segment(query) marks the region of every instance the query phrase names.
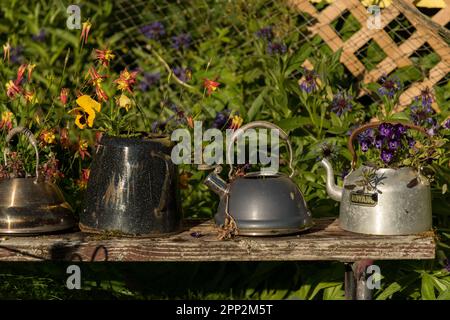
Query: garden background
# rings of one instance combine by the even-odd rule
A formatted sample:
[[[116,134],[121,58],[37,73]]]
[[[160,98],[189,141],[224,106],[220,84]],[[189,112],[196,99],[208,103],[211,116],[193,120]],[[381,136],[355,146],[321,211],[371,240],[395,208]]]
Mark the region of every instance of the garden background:
[[[45,152],[56,152],[64,177],[59,182],[72,206],[79,211],[85,186],[83,173],[88,169],[95,140],[95,133],[77,128],[70,110],[75,107],[74,92],[95,59],[95,50],[111,49],[115,56],[110,62],[110,69],[119,72],[125,67],[139,72],[134,99],[146,115],[137,120],[131,120],[129,125],[146,130],[169,132],[176,127],[188,124],[188,118],[202,120],[210,127],[222,128],[229,121],[269,120],[288,131],[294,146],[295,178],[315,218],[338,215],[338,204],[328,198],[325,191],[325,172],[317,164],[318,157],[330,156],[336,164],[339,182],[350,167],[350,155],[346,147],[349,131],[378,115],[386,95],[382,96],[383,81],[365,85],[339,62],[341,52],[334,53],[319,36],[304,38],[308,34],[304,16],[282,1],[255,0],[251,1],[84,1],[80,3],[82,21],[92,23],[86,43],[80,41],[81,30],[69,30],[66,25],[68,1],[0,1],[0,43],[9,44],[9,57],[4,57],[0,67],[1,94],[0,107],[3,112],[15,107],[8,98],[5,86],[23,63],[34,64],[32,85],[35,90],[30,109],[22,112],[33,118],[33,127],[38,135],[63,124],[75,148],[64,151],[48,146]],[[345,267],[340,263],[255,263],[82,263],[82,290],[68,290],[65,285],[67,263],[1,263],[0,267],[0,298],[83,299],[119,298],[124,299],[168,298],[299,299],[344,299],[343,276]],[[446,190],[450,175],[449,158],[443,157],[436,166],[433,184],[433,202],[434,224],[439,234],[437,256],[434,261],[378,262],[383,276],[381,289],[375,291],[375,299],[450,299],[450,277],[447,257],[450,253],[450,196]],[[184,215],[193,218],[211,218],[215,211],[218,199],[201,184],[207,173],[192,166],[181,166],[180,170]],[[450,90],[447,76],[434,87],[433,112],[417,121],[444,137],[449,137],[448,123]],[[413,66],[395,71],[390,77],[404,86],[424,78],[440,57],[425,49],[425,54],[412,57],[415,62]],[[334,21],[333,26],[344,40],[360,28],[352,16]],[[364,54],[365,67],[373,69],[381,61],[379,47],[371,43]],[[409,120],[414,118],[414,108],[392,115],[392,119]],[[204,78],[221,84],[209,95],[204,87]],[[72,91],[67,103],[59,102],[63,86]],[[329,2],[313,1],[314,6],[321,11]],[[361,89],[366,89],[368,94],[358,96]]]

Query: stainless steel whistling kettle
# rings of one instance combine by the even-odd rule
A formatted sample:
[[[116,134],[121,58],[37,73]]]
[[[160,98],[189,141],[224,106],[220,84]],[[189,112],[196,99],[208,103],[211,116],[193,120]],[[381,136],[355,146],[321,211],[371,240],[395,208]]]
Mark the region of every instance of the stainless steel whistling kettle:
[[[290,155],[289,164],[291,171],[290,176],[280,173],[272,173],[263,171],[248,173],[242,177],[238,177],[227,184],[218,174],[221,170],[220,166],[216,168],[214,172],[210,173],[204,182],[209,188],[220,196],[220,202],[215,219],[217,225],[224,225],[226,215],[231,215],[237,224],[239,235],[256,236],[291,234],[310,228],[313,224],[311,215],[301,192],[297,186],[290,178],[295,174],[292,165],[292,148],[287,134],[279,127],[271,123],[263,121],[255,121],[245,125],[233,133],[227,152],[227,159],[233,159],[233,145],[237,138],[250,128],[262,128],[279,130],[279,136],[286,141]],[[229,160],[230,164],[229,179],[233,178],[233,161]]]
[[[0,234],[13,234],[20,235],[45,233],[58,231],[68,229],[74,227],[76,223],[71,207],[64,199],[63,195],[59,188],[53,183],[42,181],[39,176],[39,154],[37,146],[38,144],[32,132],[26,128],[18,127],[11,130],[6,139],[7,145],[13,136],[19,133],[25,134],[36,152],[36,170],[35,177],[16,178],[4,179],[0,180]],[[9,149],[5,147],[4,154],[5,166],[6,164],[6,157]]]
[[[424,232],[430,230],[432,225],[431,190],[429,182],[421,173],[410,167],[376,169],[366,166],[356,168],[357,158],[353,145],[353,139],[360,133],[370,128],[378,127],[382,123],[399,124],[396,122],[375,122],[364,125],[353,131],[348,142],[348,148],[352,156],[352,170],[344,179],[343,188],[337,186],[334,181],[334,175],[331,163],[325,157],[321,162],[327,173],[326,189],[329,196],[333,199],[340,202],[339,224],[345,230],[360,233],[378,235],[403,235]],[[404,126],[427,134],[425,129],[415,125],[400,123]]]

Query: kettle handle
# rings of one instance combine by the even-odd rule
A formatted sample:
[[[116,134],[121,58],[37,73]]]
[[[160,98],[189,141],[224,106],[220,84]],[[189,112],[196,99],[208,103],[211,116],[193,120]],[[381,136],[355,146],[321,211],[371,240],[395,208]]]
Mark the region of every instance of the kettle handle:
[[[367,123],[355,129],[351,134],[348,140],[348,144],[347,145],[349,150],[352,157],[351,167],[353,171],[356,167],[357,161],[357,155],[354,148],[353,141],[356,136],[362,132],[368,129],[377,127],[382,124],[388,124],[395,125],[400,124],[407,128],[416,130],[423,133],[429,137],[431,137],[424,127],[409,123],[405,123],[394,121],[377,121],[375,122]]]
[[[289,167],[291,171],[290,178],[294,175],[295,171],[293,167],[293,154],[291,142],[289,140],[287,133],[275,124],[265,121],[254,121],[244,125],[235,131],[233,133],[230,140],[227,151],[227,161],[229,161],[230,170],[228,175],[231,179],[234,168],[233,167],[233,161],[230,160],[233,159],[233,147],[234,143],[237,139],[240,136],[248,129],[254,128],[258,128],[275,129],[279,131],[279,136],[286,142],[289,152]]]
[[[31,145],[34,147],[36,155],[36,177],[34,182],[37,183],[39,178],[39,158],[38,143],[32,132],[27,128],[20,126],[10,130],[6,138],[6,144],[8,145],[13,136],[20,133],[24,134],[28,139]],[[8,147],[6,146],[4,150],[4,157],[5,167],[7,164],[7,155],[10,151]]]

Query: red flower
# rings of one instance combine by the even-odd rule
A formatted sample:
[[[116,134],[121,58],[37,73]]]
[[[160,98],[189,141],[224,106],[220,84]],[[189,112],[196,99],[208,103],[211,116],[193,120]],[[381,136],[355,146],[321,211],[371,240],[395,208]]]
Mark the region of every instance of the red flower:
[[[92,24],[88,21],[87,21],[82,24],[82,29],[81,33],[80,40],[82,43],[82,44],[86,44],[88,39],[88,37]]]
[[[101,75],[96,71],[94,67],[89,68],[89,74],[91,77],[91,82],[92,84],[95,88],[97,97],[102,101],[107,101],[108,97],[105,91],[102,89],[101,84],[106,76]]]
[[[90,175],[90,169],[82,169],[81,176],[81,177],[78,181],[77,179],[77,184],[80,189],[86,189],[87,185]]]
[[[132,93],[132,89],[136,81],[137,71],[130,72],[125,68],[120,74],[119,78],[113,82],[117,84],[117,88],[122,91],[126,90]]]
[[[17,73],[17,77],[15,82],[17,85],[21,85],[20,84],[23,78],[23,76],[27,68],[27,64],[22,64],[19,68]]]
[[[69,90],[68,88],[62,88],[60,94],[60,99],[61,103],[65,106],[67,103],[68,98]]]
[[[20,94],[22,90],[21,87],[11,80],[6,84],[7,94],[7,96],[12,99],[13,97],[14,99],[16,95]]]
[[[211,80],[205,78],[203,83],[203,87],[208,90],[207,91],[208,95],[211,95],[213,91],[215,91],[220,85],[220,83],[215,81]]]
[[[114,59],[115,56],[110,49],[103,50],[99,50],[97,49],[95,50],[97,58],[103,66],[108,67],[109,65],[109,61],[113,59]]]
[[[84,160],[86,156],[90,157],[90,153],[88,151],[88,143],[87,141],[83,139],[79,139],[78,144],[78,149],[77,151],[80,156],[82,160]]]
[[[70,142],[69,133],[67,128],[61,128],[59,133],[60,137],[60,142],[62,147],[66,149],[68,149],[70,146]]]

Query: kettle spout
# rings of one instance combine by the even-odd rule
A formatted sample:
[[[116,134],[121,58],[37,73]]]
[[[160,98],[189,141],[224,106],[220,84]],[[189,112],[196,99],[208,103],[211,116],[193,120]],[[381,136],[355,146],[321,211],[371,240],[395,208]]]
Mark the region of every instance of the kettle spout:
[[[221,197],[228,193],[228,186],[226,182],[215,172],[211,172],[207,177],[204,182],[204,183],[209,189],[217,194]]]
[[[334,177],[334,172],[332,166],[332,165],[328,159],[324,158],[323,160],[322,158],[321,164],[326,170],[327,175],[326,180],[326,189],[328,194],[333,200],[338,201],[340,202],[342,197],[343,189],[335,184]]]

